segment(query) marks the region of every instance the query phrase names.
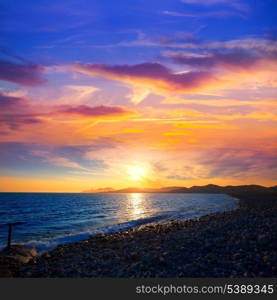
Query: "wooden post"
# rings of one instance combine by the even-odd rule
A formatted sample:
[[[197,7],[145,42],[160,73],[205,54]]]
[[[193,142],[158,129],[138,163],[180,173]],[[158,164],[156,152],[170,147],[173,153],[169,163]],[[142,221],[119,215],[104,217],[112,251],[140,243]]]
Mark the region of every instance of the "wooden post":
[[[9,250],[11,249],[12,233],[12,226],[15,226],[24,224],[26,222],[14,222],[12,223],[0,224],[0,226],[8,226],[8,232],[7,243],[7,247],[5,247]]]

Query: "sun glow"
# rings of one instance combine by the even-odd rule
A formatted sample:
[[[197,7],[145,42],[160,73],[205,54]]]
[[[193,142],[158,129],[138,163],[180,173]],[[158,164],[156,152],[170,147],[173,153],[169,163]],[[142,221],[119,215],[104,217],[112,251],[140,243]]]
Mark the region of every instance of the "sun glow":
[[[147,175],[148,171],[146,167],[142,165],[131,165],[133,166],[129,166],[127,172],[131,179],[135,181],[140,181],[144,179]]]

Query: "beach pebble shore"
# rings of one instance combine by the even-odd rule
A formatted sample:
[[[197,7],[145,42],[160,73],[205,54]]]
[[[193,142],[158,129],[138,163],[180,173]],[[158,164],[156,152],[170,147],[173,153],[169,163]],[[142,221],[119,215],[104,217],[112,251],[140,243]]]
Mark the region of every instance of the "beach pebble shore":
[[[277,241],[276,237],[277,227],[276,217],[277,213],[277,205],[271,207],[260,210],[246,208],[238,209],[234,211],[204,216],[198,219],[183,221],[174,220],[166,222],[140,226],[132,229],[109,234],[110,235],[100,234],[84,241],[71,244],[60,245],[55,249],[33,259],[29,263],[22,266],[16,276],[25,277],[120,277],[124,278],[141,277],[277,277]]]

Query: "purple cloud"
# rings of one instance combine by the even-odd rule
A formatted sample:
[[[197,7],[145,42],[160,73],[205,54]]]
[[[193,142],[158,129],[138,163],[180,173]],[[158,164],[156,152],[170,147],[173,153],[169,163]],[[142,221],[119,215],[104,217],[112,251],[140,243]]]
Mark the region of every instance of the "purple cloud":
[[[255,174],[264,170],[269,171],[277,170],[277,161],[275,153],[276,149],[269,150],[265,149],[242,149],[219,148],[212,150],[214,151],[204,154],[200,161],[202,165],[203,165],[210,170],[209,178],[220,176],[223,177],[234,176],[240,176],[244,174]]]
[[[20,110],[21,111],[27,109],[25,108],[29,106],[28,100],[27,100],[23,98],[10,96],[3,94],[0,93],[0,103],[1,113],[6,112],[12,112]]]
[[[7,115],[1,116],[0,114],[0,124],[8,126],[8,128],[12,130],[16,130],[22,126],[23,125],[31,125],[41,123],[43,122],[40,120],[35,116],[30,115],[30,116],[25,115],[25,116],[16,115],[12,115],[12,116]]]
[[[216,148],[203,151],[197,150],[197,157],[195,161],[191,160],[191,165],[179,166],[178,169],[172,170],[172,168],[167,176],[168,179],[182,180],[211,179],[218,177],[223,178],[248,178],[259,176],[259,174],[263,174],[264,176],[268,176],[272,179],[276,179],[277,169],[276,147],[273,149],[258,149],[246,148],[240,147],[242,148]]]
[[[35,103],[35,102],[28,99],[17,97],[13,97],[8,95],[0,94],[0,124],[7,126],[7,128],[14,130],[18,129],[22,125],[30,125],[39,123],[44,122],[41,118],[46,116],[51,117],[59,117],[61,114],[66,115],[71,115],[77,118],[84,117],[107,117],[111,116],[116,117],[122,117],[135,114],[135,112],[127,108],[119,106],[112,106],[102,105],[93,107],[88,105],[79,105],[75,106],[71,105],[54,106],[46,106],[43,108]]]
[[[12,130],[16,130],[23,125],[30,125],[39,123],[43,122],[37,117],[41,114],[35,111],[30,103],[30,100],[24,98],[8,96],[9,95],[0,94],[0,123],[3,127],[3,125]]]
[[[208,71],[191,71],[179,73],[174,72],[168,68],[159,63],[153,63],[149,62],[135,65],[111,65],[89,64],[75,64],[73,67],[74,70],[90,75],[96,75],[108,79],[120,81],[133,84],[137,84],[152,87],[163,90],[179,92],[190,90],[200,87],[210,80],[215,79],[212,73]]]
[[[203,54],[182,52],[180,51],[169,51],[164,53],[164,56],[171,59],[174,63],[188,66],[198,68],[207,68],[218,67],[229,68],[248,69],[254,66],[258,62],[265,58],[270,58],[274,59],[275,55],[270,54],[270,55],[263,54],[242,50],[237,50],[227,51],[212,51]]]
[[[84,116],[92,117],[105,116],[115,116],[122,115],[131,114],[134,113],[130,110],[124,107],[118,106],[112,106],[102,105],[93,107],[86,105],[73,106],[65,105],[59,111],[59,112],[67,114],[76,114]]]
[[[39,85],[47,81],[44,79],[41,75],[45,68],[41,66],[36,64],[30,63],[20,63],[22,64],[12,62],[10,61],[0,60],[0,80],[11,82],[21,85],[26,86],[34,86]]]

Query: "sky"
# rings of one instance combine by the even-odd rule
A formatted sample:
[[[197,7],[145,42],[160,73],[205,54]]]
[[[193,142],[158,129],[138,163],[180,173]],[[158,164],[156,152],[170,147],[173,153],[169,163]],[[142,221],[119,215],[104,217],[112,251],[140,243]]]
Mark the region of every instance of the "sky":
[[[43,192],[78,192],[90,189],[94,190],[107,188],[183,186],[202,185],[211,183],[222,185],[257,184],[272,186],[277,183],[277,83],[276,79],[277,61],[277,3],[273,0],[162,0],[158,1],[134,0],[91,0],[32,0],[28,1],[10,0],[0,3],[0,191]]]

